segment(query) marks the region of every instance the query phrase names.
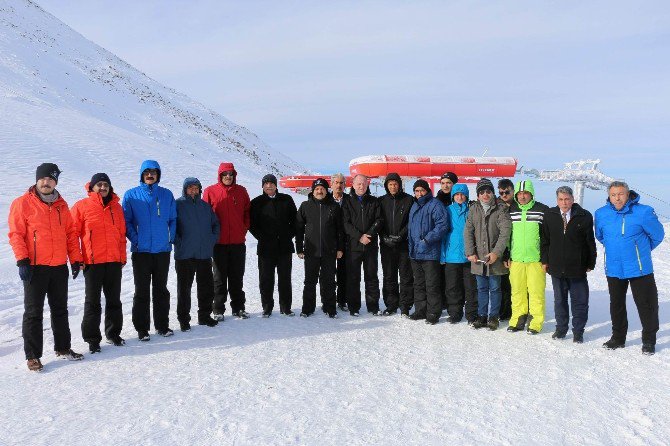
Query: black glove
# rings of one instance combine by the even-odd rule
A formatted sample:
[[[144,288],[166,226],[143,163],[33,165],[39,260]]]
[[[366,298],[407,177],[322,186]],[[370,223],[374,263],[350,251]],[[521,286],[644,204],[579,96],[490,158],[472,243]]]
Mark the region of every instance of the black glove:
[[[30,282],[33,274],[33,267],[30,263],[29,259],[23,259],[16,264],[19,268],[19,275],[22,281]]]
[[[72,276],[73,280],[77,278],[79,274],[81,269],[81,265],[80,262],[76,262],[71,265],[72,272]]]
[[[401,237],[398,235],[391,235],[393,236],[389,236],[392,240],[395,245],[397,245],[401,243]]]

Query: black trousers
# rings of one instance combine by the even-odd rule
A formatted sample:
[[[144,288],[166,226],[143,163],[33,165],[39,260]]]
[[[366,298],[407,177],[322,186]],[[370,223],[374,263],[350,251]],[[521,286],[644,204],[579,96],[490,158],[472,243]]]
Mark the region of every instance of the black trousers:
[[[262,306],[264,312],[271,312],[274,307],[274,301],[273,297],[275,282],[275,270],[277,275],[279,303],[280,311],[285,312],[290,311],[292,304],[292,285],[291,281],[292,265],[292,253],[286,253],[275,255],[258,255],[259,284]]]
[[[626,305],[626,296],[629,283],[642,325],[642,342],[656,345],[656,335],[659,329],[658,304],[658,292],[653,273],[648,275],[630,279],[620,279],[612,277],[607,277],[608,286],[610,297],[610,312],[612,320],[612,337],[619,341],[624,342],[627,336],[628,324]]]
[[[341,258],[336,260],[336,289],[337,287],[336,296],[337,304],[347,304],[347,280],[346,267],[348,254],[346,250]]]
[[[442,296],[440,288],[440,282],[442,270],[440,263],[436,260],[413,260],[412,258],[411,263],[414,275],[414,297],[415,313],[420,316],[432,321],[438,321],[441,315],[442,309]]]
[[[120,296],[121,291],[122,265],[119,261],[99,264],[87,265],[84,271],[85,285],[84,313],[81,325],[82,337],[86,343],[100,343],[102,339],[100,328],[101,318],[101,296],[104,291],[105,299],[105,316],[104,325],[106,338],[111,339],[120,335],[123,324],[122,306]]]
[[[583,334],[588,317],[589,303],[589,287],[587,278],[563,278],[551,276],[554,294],[554,309],[556,321],[556,331],[563,333],[567,333],[569,327],[570,315],[570,308],[572,311],[572,317],[573,333],[579,334]]]
[[[409,312],[414,303],[413,273],[409,256],[407,251],[382,245],[380,250],[383,275],[382,295],[386,308],[393,312],[400,308],[401,312],[405,313]]]
[[[54,350],[59,351],[71,349],[71,335],[69,326],[67,302],[68,298],[68,283],[69,271],[67,265],[55,266],[46,266],[38,265],[33,267],[33,275],[31,281],[24,281],[24,310],[22,326],[22,333],[24,340],[24,350],[26,359],[38,359],[42,357],[43,351],[43,313],[45,296],[47,297],[51,316],[51,326],[54,338]]]
[[[511,288],[511,282],[510,284],[509,274],[501,275],[501,293],[502,291],[501,306],[499,316],[501,320],[509,320],[512,315]]]
[[[246,247],[244,244],[231,244],[227,245],[219,244],[215,244],[213,254],[214,293],[213,304],[213,312],[221,314],[225,313],[227,297],[230,293],[230,303],[231,311],[234,313],[245,309],[245,294],[243,290],[243,279],[245,271]]]
[[[212,311],[212,305],[214,290],[212,267],[211,259],[187,259],[175,260],[175,267],[177,275],[177,318],[180,323],[186,323],[190,322],[191,301],[192,285],[195,278],[197,288],[198,316],[198,321],[207,319]]]
[[[142,253],[134,252],[131,257],[134,277],[135,291],[133,300],[132,317],[133,325],[137,332],[149,332],[151,320],[150,313],[151,301],[149,297],[153,296],[153,312],[154,326],[157,331],[166,331],[169,327],[170,294],[167,288],[167,282],[170,260],[170,252],[154,253]]]
[[[361,307],[361,293],[360,289],[361,275],[361,265],[363,268],[364,274],[366,307],[368,312],[373,313],[379,311],[379,302],[380,296],[378,272],[378,249],[372,249],[364,251],[351,251],[347,253],[348,257],[347,266],[347,289],[348,307],[350,312],[359,312]]]
[[[446,263],[443,267],[444,270],[445,292],[447,300],[447,309],[449,316],[460,321],[463,316],[465,306],[465,316],[468,321],[473,321],[477,318],[478,312],[478,292],[475,275],[471,271],[471,262],[463,263]]]
[[[336,312],[335,280],[336,260],[334,256],[323,257],[305,256],[304,259],[305,278],[304,280],[302,312],[308,314],[314,313],[316,306],[316,286],[318,281],[320,287],[321,301],[325,312],[330,314]]]

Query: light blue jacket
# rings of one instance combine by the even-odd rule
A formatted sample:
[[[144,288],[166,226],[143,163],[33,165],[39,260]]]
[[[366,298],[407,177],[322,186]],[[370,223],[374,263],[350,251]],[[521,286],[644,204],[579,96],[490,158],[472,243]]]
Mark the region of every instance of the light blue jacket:
[[[460,193],[464,194],[466,198],[465,202],[461,204],[454,202],[450,205],[446,207],[450,223],[450,228],[442,239],[440,263],[464,263],[468,262],[465,252],[464,237],[464,233],[465,225],[469,211],[469,192],[468,187],[464,184],[457,183],[453,187],[451,193],[452,201],[455,194]]]

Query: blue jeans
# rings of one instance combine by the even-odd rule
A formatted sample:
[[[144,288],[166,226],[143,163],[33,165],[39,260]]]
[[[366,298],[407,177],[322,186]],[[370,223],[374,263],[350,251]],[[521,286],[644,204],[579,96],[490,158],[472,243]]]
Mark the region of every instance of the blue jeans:
[[[498,317],[501,305],[502,296],[501,283],[501,276],[497,275],[488,276],[476,275],[476,279],[478,291],[478,315],[480,316]]]

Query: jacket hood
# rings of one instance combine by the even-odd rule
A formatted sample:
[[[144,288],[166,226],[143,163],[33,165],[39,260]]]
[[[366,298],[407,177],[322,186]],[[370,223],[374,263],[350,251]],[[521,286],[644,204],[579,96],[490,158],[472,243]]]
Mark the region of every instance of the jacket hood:
[[[399,184],[399,193],[404,191],[401,177],[397,173],[393,172],[388,174],[384,182],[384,187],[387,193],[391,194],[390,193],[388,187],[388,182],[391,181],[397,181]]]
[[[187,188],[191,185],[197,185],[199,188],[199,192],[198,197],[200,197],[202,193],[202,187],[201,183],[197,178],[193,177],[186,177],[183,183],[182,194],[183,197],[188,197],[187,192]]]
[[[516,198],[518,192],[525,191],[530,192],[532,196],[531,201],[525,205],[523,205],[524,207],[528,206],[531,207],[534,203],[535,199],[535,195],[534,186],[531,180],[523,180],[518,182],[515,186],[514,193],[514,200],[519,206],[523,206],[518,203],[517,196]]]
[[[217,182],[223,185],[222,181],[221,180],[221,173],[224,172],[229,171],[233,171],[234,174],[233,179],[233,183],[231,184],[236,184],[237,172],[234,167],[234,164],[229,162],[222,162],[219,166],[218,171]]]
[[[426,195],[422,196],[423,197],[416,199],[418,198],[414,197],[415,201],[416,202],[421,206],[422,206],[434,198],[432,192],[429,190],[428,190]]]
[[[636,192],[634,190],[630,190],[629,193],[629,198],[627,202],[623,207],[622,209],[617,211],[613,204],[611,202],[609,198],[609,196],[606,200],[606,204],[610,206],[611,208],[617,212],[626,212],[629,210],[630,206],[638,203],[640,199],[640,195]]]
[[[464,194],[466,198],[466,204],[468,200],[469,202],[469,189],[466,184],[459,183],[455,183],[452,188],[451,193],[452,201],[455,194],[460,193]]]
[[[142,173],[147,169],[154,169],[158,170],[157,179],[157,181],[153,184],[157,184],[160,182],[161,176],[161,171],[160,166],[158,162],[154,160],[145,160],[141,165],[139,173],[140,177],[140,184],[144,184],[142,178]]]

